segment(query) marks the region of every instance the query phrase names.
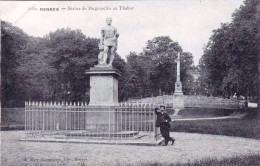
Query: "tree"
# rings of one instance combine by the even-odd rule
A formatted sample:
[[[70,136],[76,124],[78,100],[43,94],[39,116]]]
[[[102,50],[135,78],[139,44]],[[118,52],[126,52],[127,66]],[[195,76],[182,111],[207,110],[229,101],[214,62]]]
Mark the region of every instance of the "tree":
[[[134,52],[130,52],[130,53],[127,58],[127,62],[126,67],[127,70],[126,75],[126,79],[124,85],[124,91],[126,96],[129,97],[140,97],[149,96],[151,95],[150,84],[150,78],[151,64],[149,60],[149,59],[141,54],[138,55],[138,54]]]
[[[28,40],[29,37],[20,29],[7,22],[3,21],[1,21],[1,44],[2,48],[1,57],[1,71],[2,79],[1,88],[2,94],[1,92],[2,107],[16,107],[24,105],[24,101],[23,103],[22,100],[24,92],[21,87],[21,83],[19,81],[19,75],[16,71],[16,67],[17,68],[19,64],[18,62],[21,57],[25,55],[24,51],[26,47]]]
[[[46,36],[46,39],[48,39],[48,46],[51,50],[51,55],[54,59],[53,65],[58,72],[57,76],[60,87],[59,85],[55,91],[56,94],[61,94],[69,100],[74,101],[79,101],[86,100],[85,92],[89,89],[88,79],[85,74],[85,70],[90,68],[92,66],[97,63],[97,56],[99,51],[98,48],[98,39],[87,38],[80,30],[72,30],[68,28],[66,29],[60,29]],[[71,91],[69,97],[67,94],[68,89]]]
[[[194,92],[196,84],[194,79],[195,71],[194,63],[192,54],[188,52],[183,52],[181,58],[181,63],[180,61],[181,68],[180,72],[181,76],[181,81],[183,85],[183,91],[186,95],[190,94],[194,94]]]
[[[123,89],[127,78],[126,71],[126,62],[117,54],[115,54],[115,56],[114,60],[112,64],[114,68],[115,68],[121,73],[121,77],[119,77],[118,82],[118,95],[119,101],[121,101],[125,100],[126,96],[126,91],[123,90],[125,89]]]
[[[201,75],[200,79],[202,84],[207,84],[206,86],[210,94],[215,95],[220,95],[229,97],[235,94],[255,98],[257,95],[258,68],[259,44],[259,34],[258,30],[259,26],[259,1],[255,0],[246,0],[240,8],[233,13],[233,19],[231,23],[222,24],[220,28],[214,31],[204,51],[204,53],[200,61],[200,67]]]
[[[167,94],[170,94],[174,92],[174,90],[176,79],[176,65],[175,61],[178,52],[182,52],[181,62],[181,80],[183,81],[185,88],[185,93],[189,94],[193,89],[193,75],[192,77],[194,67],[191,53],[183,52],[181,48],[177,42],[173,42],[168,36],[163,36],[159,37],[156,37],[148,41],[144,51],[138,54],[134,52],[130,52],[127,58],[126,69],[126,77],[123,90],[125,96],[130,97],[149,97],[153,95],[161,95],[162,91]]]
[[[46,41],[41,38],[33,38],[31,37],[28,42],[25,51],[25,55],[19,59],[19,65],[16,70],[16,73],[19,74],[19,79],[22,87],[25,92],[24,99],[29,100],[52,100],[54,95],[55,88],[58,86],[57,81],[57,71],[52,64],[53,63],[53,59],[50,55],[51,52],[49,48],[46,47]]]
[[[176,65],[175,60],[177,57],[177,53],[181,53],[181,80],[183,84],[184,93],[188,94],[193,89],[192,87],[193,81],[192,70],[194,70],[193,62],[193,58],[191,54],[187,52],[183,52],[181,47],[178,43],[173,41],[167,36],[162,36],[160,37],[156,37],[148,41],[145,49],[144,50],[144,55],[151,59],[153,68],[151,74],[151,79],[152,83],[155,87],[159,89],[159,94],[160,96],[162,91],[170,94],[174,92],[174,90],[176,79]]]

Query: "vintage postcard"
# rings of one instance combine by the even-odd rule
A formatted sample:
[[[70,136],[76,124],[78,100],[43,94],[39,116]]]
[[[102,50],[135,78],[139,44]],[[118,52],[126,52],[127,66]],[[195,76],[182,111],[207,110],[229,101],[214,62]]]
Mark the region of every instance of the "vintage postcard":
[[[83,166],[134,165],[193,165],[258,165],[260,161],[259,151],[260,139],[258,123],[259,95],[259,44],[259,21],[260,3],[256,0],[174,0],[170,1],[0,1],[1,50],[1,165],[79,165]]]

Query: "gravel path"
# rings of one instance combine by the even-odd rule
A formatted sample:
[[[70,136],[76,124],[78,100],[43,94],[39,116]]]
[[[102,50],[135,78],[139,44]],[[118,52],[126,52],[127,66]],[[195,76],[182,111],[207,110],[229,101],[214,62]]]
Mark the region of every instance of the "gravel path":
[[[220,159],[240,155],[260,154],[260,140],[257,140],[233,137],[198,134],[180,133],[172,133],[170,134],[176,138],[176,144],[173,146],[154,146],[142,146],[120,145],[108,145],[88,144],[54,143],[30,142],[17,141],[24,136],[22,131],[1,131],[1,160],[2,166],[17,165],[82,165],[83,162],[86,165],[114,165],[118,164],[123,165],[129,164],[138,165],[149,162],[150,163],[154,162],[163,163],[177,163],[175,162],[185,163],[210,157]]]
[[[240,114],[227,116],[217,117],[212,117],[206,118],[208,117],[198,118],[184,118],[180,117],[182,118],[171,117],[172,119],[172,121],[187,121],[202,120],[212,120],[227,119],[233,119],[242,118],[246,116],[248,114],[244,113],[242,113]]]

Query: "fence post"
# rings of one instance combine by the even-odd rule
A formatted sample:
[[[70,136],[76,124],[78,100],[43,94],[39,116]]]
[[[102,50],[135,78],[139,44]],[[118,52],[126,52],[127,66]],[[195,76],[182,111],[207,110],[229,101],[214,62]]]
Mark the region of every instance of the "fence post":
[[[157,141],[157,135],[156,128],[155,123],[156,125],[156,119],[154,110],[154,106],[152,105],[151,109],[152,108],[153,124],[151,125],[153,125],[154,135],[155,141]]]
[[[44,132],[45,128],[45,121],[44,123],[45,120],[44,115],[45,117],[44,111],[45,113],[45,108],[48,107],[47,104],[47,102],[43,102],[43,106],[42,110],[43,120],[42,118],[43,121],[42,126],[43,124],[42,129]]]
[[[65,103],[66,101],[65,106],[65,138],[67,141],[67,133],[68,127],[67,123],[68,119],[67,112],[67,107],[69,104],[66,100]]]
[[[110,131],[111,126],[111,122],[110,111],[110,106],[109,108],[109,139],[110,141],[110,137],[111,129]]]
[[[25,139],[27,142],[27,104],[28,104],[26,100],[25,102]]]

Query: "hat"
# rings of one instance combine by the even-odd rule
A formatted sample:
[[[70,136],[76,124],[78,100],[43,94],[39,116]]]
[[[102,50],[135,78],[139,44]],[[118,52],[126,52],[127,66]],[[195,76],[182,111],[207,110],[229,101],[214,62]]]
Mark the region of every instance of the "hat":
[[[164,109],[167,108],[163,105],[160,105],[160,109],[161,108],[163,107]]]

